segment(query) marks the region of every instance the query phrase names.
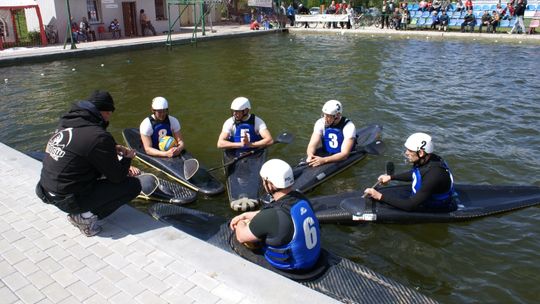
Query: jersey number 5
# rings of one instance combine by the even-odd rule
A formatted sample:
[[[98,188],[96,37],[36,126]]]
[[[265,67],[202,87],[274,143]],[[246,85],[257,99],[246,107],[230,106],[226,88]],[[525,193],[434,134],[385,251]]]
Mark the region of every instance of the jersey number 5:
[[[306,245],[307,249],[311,249],[315,247],[316,246],[318,241],[317,236],[317,231],[315,226],[315,222],[312,217],[307,217],[303,222],[303,227]]]

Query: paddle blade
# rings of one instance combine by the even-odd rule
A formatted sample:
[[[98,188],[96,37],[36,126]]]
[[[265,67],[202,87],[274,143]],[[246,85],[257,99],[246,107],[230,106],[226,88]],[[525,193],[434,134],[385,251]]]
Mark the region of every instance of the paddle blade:
[[[191,158],[192,159],[188,159],[184,160],[184,176],[186,180],[188,180],[198,171],[199,167],[199,163],[197,159]]]
[[[386,149],[384,142],[380,140],[375,140],[375,141],[363,147],[363,149],[366,153],[374,155],[382,155]]]
[[[392,162],[387,162],[386,165],[386,174],[389,175],[393,175],[395,170],[394,165],[394,163]]]
[[[278,143],[290,144],[293,140],[294,139],[294,135],[285,131],[286,132],[281,133],[277,138],[275,142]]]

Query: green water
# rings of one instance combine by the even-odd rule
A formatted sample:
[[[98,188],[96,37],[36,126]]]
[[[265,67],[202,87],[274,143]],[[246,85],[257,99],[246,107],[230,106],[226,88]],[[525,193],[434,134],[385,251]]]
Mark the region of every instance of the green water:
[[[163,48],[0,69],[0,79],[8,78],[8,82],[0,85],[0,141],[23,151],[43,149],[61,114],[65,112],[71,102],[85,98],[93,88],[109,90],[115,99],[117,111],[113,115],[110,130],[118,141],[122,142],[121,129],[135,127],[149,114],[151,98],[162,95],[170,101],[170,113],[180,119],[187,147],[206,167],[219,166],[222,154],[215,146],[223,123],[229,115],[229,103],[237,96],[250,97],[254,112],[265,120],[274,136],[284,129],[297,136],[293,144],[272,146],[268,155],[295,162],[302,156],[323,103],[330,98],[343,101],[345,114],[358,125],[377,121],[385,126],[384,139],[388,148],[383,157],[370,157],[310,193],[314,196],[364,188],[371,185],[384,170],[385,161],[395,161],[397,170],[407,169],[401,154],[403,142],[410,133],[423,131],[434,136],[436,151],[448,160],[457,183],[540,185],[540,133],[540,84],[537,79],[540,68],[540,53],[537,46],[481,42],[352,37],[336,35],[277,35],[200,43],[198,47],[180,46],[169,52]],[[533,303],[539,299],[540,208],[535,207],[465,223],[449,224],[324,226],[323,243],[325,247],[445,303],[468,302]],[[199,200],[193,207],[230,216],[226,194],[214,198]]]

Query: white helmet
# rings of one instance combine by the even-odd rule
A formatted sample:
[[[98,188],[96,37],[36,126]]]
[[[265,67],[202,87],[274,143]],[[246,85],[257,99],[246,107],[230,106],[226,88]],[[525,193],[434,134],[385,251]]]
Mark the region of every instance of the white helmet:
[[[168,109],[168,101],[163,97],[155,97],[152,101],[152,109],[155,110],[161,110]]]
[[[247,98],[243,97],[238,97],[234,99],[231,105],[231,110],[236,111],[241,111],[245,109],[251,109],[250,102]]]
[[[271,182],[276,188],[280,189],[284,189],[289,187],[294,184],[294,177],[292,169],[289,164],[282,160],[278,159],[272,159],[263,164],[260,171],[260,175],[263,180],[267,180]]]
[[[339,101],[335,100],[328,100],[324,105],[322,109],[322,112],[325,114],[331,115],[335,115],[339,113],[341,114],[343,109],[342,105]]]
[[[427,153],[432,153],[434,149],[431,136],[427,134],[423,133],[415,133],[411,135],[410,135],[406,141],[404,145],[407,149],[416,152],[423,150]]]

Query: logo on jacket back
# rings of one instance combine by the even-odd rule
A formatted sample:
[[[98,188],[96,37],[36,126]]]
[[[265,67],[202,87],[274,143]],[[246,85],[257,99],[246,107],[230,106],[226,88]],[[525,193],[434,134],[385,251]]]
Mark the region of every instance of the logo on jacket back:
[[[56,132],[50,139],[47,144],[46,150],[45,152],[49,154],[54,160],[58,161],[58,159],[64,157],[65,153],[64,149],[68,146],[71,141],[72,137],[72,128],[69,128]]]

